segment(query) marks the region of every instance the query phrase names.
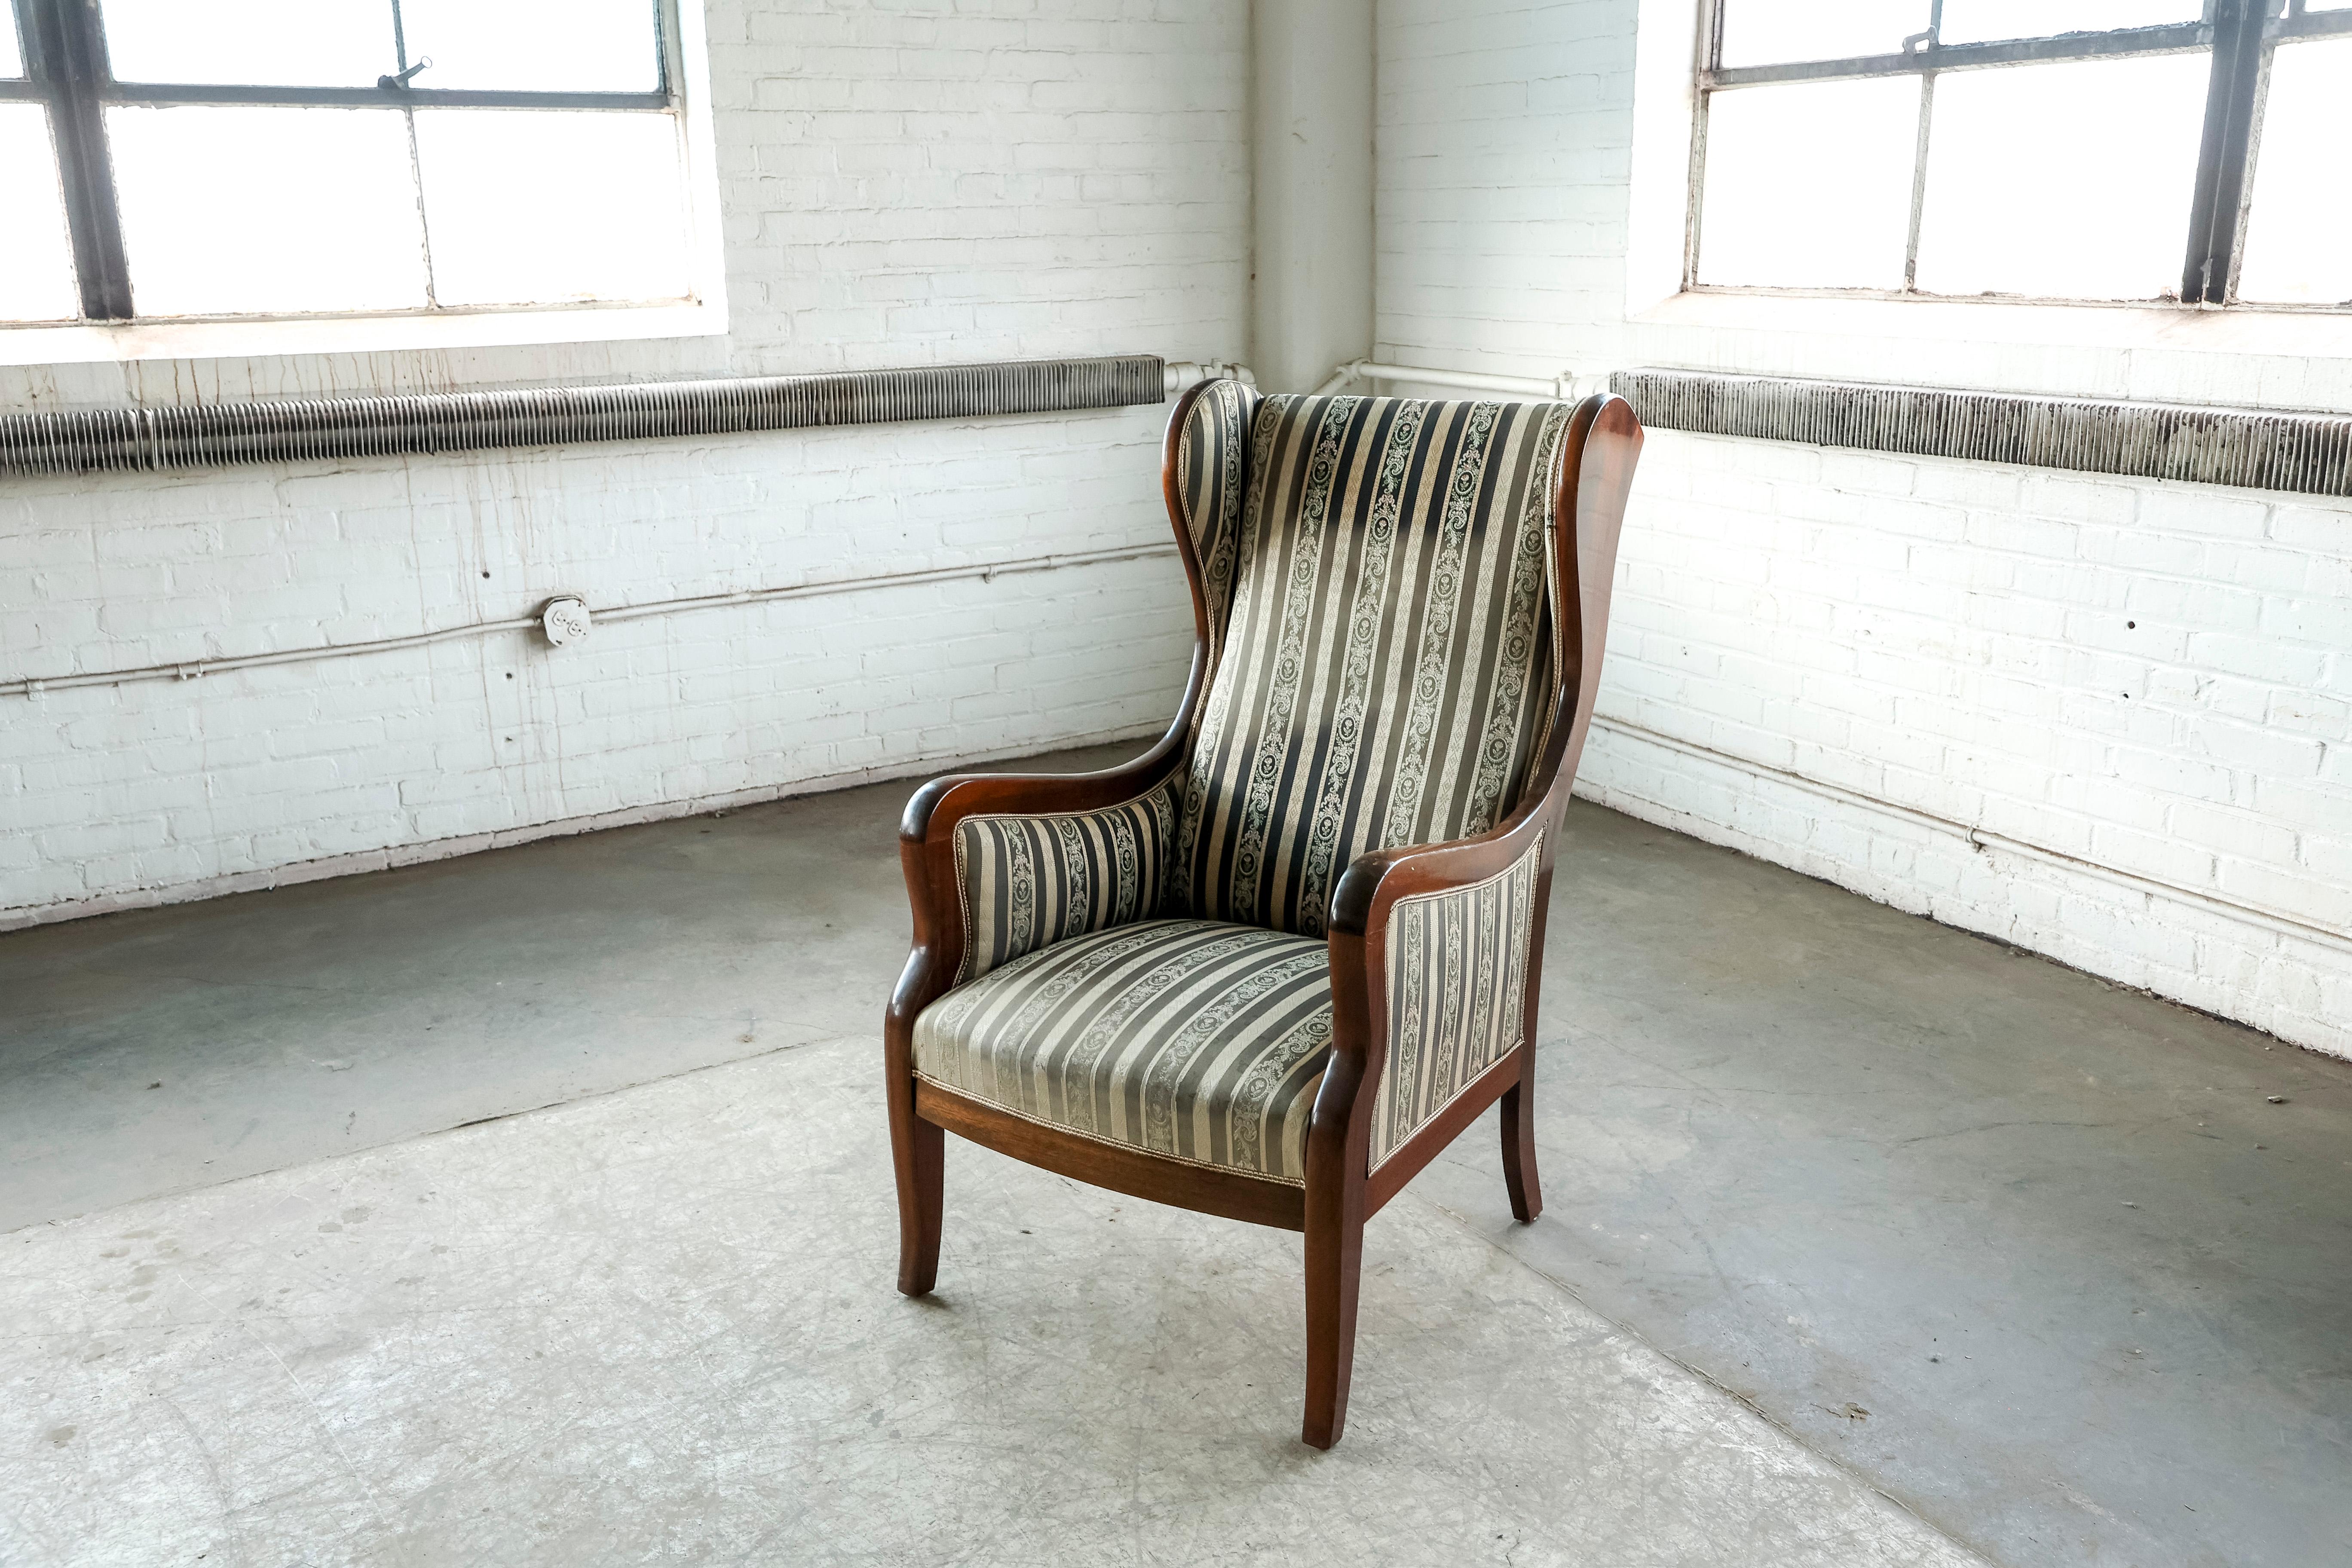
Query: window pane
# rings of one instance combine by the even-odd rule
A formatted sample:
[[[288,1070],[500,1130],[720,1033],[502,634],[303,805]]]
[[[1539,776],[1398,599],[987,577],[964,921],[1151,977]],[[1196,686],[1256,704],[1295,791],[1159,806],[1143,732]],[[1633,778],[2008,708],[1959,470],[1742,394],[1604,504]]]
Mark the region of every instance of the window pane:
[[[8,214],[8,238],[0,245],[0,321],[57,321],[78,317],[79,308],[55,156],[45,107],[29,103],[0,103],[0,211]]]
[[[121,81],[317,86],[373,86],[379,76],[397,69],[391,0],[104,0],[103,12],[111,74]]]
[[[1927,30],[1930,13],[1928,0],[1729,0],[1725,8],[1721,64],[1730,66],[1849,58],[1899,53],[1904,37]]]
[[[2352,142],[2352,38],[2281,46],[2273,60],[2238,294],[2245,300],[2289,302],[2352,302],[2352,206],[2344,200],[2344,151]]]
[[[1902,287],[1916,132],[1919,79],[1908,77],[1757,88],[1713,93],[1709,102],[1698,279],[1704,283],[1759,286],[1898,289]]]
[[[0,78],[22,78],[26,74],[14,22],[9,16],[5,6],[0,6]]]
[[[2182,268],[2210,56],[2201,53],[1958,72],[1939,77],[1936,89],[1916,283],[1923,291],[1960,295],[1991,292],[2045,297],[2126,300],[2177,296]]]
[[[106,112],[135,306],[144,315],[283,313],[420,307],[425,304],[423,244],[404,117],[398,110],[205,106],[168,108],[115,107]]]
[[[653,0],[403,0],[402,16],[410,62],[429,58],[433,64],[415,79],[418,87],[526,90],[655,90],[659,84]]]
[[[437,300],[442,305],[682,299],[688,290],[676,123],[667,113],[447,110],[417,111],[415,119]]]
[[[1945,0],[1938,37],[1943,44],[2052,36],[2071,32],[2108,30],[2199,21],[2202,14],[2201,0]]]

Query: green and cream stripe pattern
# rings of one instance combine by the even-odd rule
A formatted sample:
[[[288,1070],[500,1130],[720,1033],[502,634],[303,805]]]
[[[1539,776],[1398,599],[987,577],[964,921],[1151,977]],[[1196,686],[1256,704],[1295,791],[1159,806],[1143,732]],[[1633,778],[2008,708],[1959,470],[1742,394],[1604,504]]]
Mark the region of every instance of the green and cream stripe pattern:
[[[1178,502],[1202,574],[1211,670],[1184,763],[1162,786],[1120,806],[1075,816],[970,817],[954,840],[967,941],[957,985],[916,1021],[917,1071],[931,1081],[1037,1121],[1171,1157],[1300,1183],[1307,1126],[1332,1036],[1326,928],[1332,888],[1353,858],[1373,848],[1439,842],[1486,831],[1507,815],[1545,739],[1558,672],[1546,538],[1554,462],[1571,412],[1565,405],[1281,395],[1265,398],[1230,381],[1201,393],[1178,439]],[[1400,907],[1390,933],[1390,1051],[1374,1113],[1375,1164],[1520,1038],[1539,851],[1498,878]]]
[[[1454,839],[1490,828],[1511,805],[1549,719],[1552,671],[1545,539],[1552,463],[1570,413],[1566,406],[1282,395],[1266,398],[1255,420],[1227,628],[1192,752],[1172,871],[1176,911],[1314,936],[1324,932],[1332,883],[1354,858],[1370,849]]]
[[[967,942],[957,981],[961,984],[1048,943],[1155,915],[1161,904],[1168,849],[1175,826],[1177,786],[1173,780],[1137,800],[1091,813],[1046,816],[994,815],[968,817],[957,827],[954,854]]]
[[[1386,1064],[1371,1130],[1370,1163],[1375,1169],[1465,1086],[1515,1047],[1523,1037],[1535,900],[1543,846],[1540,834],[1533,846],[1506,870],[1475,885],[1397,902],[1390,913],[1387,947],[1390,995]]]
[[[1302,1184],[1305,1135],[1333,1029],[1327,950],[1322,942],[1253,927],[1195,921],[1156,921],[1091,933],[1032,952],[948,994],[919,1016],[913,1036],[916,1070],[921,1078],[1039,1122],[1181,1160]]]
[[[1201,565],[1209,623],[1210,668],[1213,677],[1223,649],[1247,494],[1246,464],[1253,425],[1263,401],[1254,390],[1234,380],[1213,383],[1197,397],[1179,442],[1179,489],[1193,548]]]

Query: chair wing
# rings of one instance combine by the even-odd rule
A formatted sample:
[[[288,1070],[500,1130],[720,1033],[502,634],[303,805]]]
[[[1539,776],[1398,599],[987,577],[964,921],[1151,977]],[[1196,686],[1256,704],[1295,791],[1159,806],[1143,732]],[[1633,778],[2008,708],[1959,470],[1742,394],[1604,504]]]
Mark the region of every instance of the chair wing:
[[[952,978],[959,986],[1054,942],[1151,918],[1162,910],[1182,795],[1182,778],[1146,761],[1147,784],[1123,803],[1080,811],[999,810],[957,816],[953,832],[953,879],[961,927],[961,956]],[[1227,379],[1201,386],[1171,435],[1168,498],[1198,598],[1199,633],[1207,668],[1213,669],[1222,646],[1244,514],[1251,428],[1262,398],[1246,384]],[[928,804],[913,834],[919,843],[927,837]]]
[[[1223,380],[1202,386],[1186,414],[1176,441],[1171,510],[1181,519],[1183,542],[1192,553],[1192,575],[1199,598],[1200,631],[1213,672],[1223,649],[1248,491],[1248,467],[1255,421],[1264,400],[1255,389],[1237,381]]]

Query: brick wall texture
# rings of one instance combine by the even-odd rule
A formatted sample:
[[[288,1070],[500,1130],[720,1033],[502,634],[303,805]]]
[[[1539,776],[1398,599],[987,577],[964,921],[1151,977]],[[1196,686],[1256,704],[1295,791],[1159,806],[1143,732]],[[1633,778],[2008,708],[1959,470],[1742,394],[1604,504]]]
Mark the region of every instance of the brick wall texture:
[[[0,924],[341,872],[533,835],[1152,729],[1174,710],[1190,647],[1190,605],[1173,557],[1160,556],[609,623],[563,650],[520,632],[173,681],[0,696]],[[687,374],[768,374],[1067,354],[1240,359],[1247,304],[1246,7],[1237,0],[1157,5],[1128,0],[715,0],[707,12],[732,328],[724,340],[0,370],[0,409],[446,388]],[[1139,409],[182,474],[0,481],[0,672],[14,680],[394,637],[525,615],[558,591],[610,606],[1169,541],[1157,479],[1162,409]]]
[[[2309,498],[1662,432],[1652,432],[1628,520],[1597,725],[1579,788],[1613,806],[2319,1047],[2352,1056],[2352,506]],[[1685,363],[1699,335],[1647,333],[1626,319],[1624,269],[1635,121],[1636,0],[1383,0],[1381,48],[1378,358],[1410,363],[1597,377],[1671,344]],[[2241,360],[2150,369],[2126,354],[2049,352],[1984,358],[1990,382],[2115,395],[2200,375],[2216,396],[2352,408],[2346,363]],[[1860,369],[1885,382],[1916,379],[1893,343]]]
[[[2316,1047],[2352,1055],[2352,509],[2309,499],[1654,432],[1627,532],[1601,717],[1580,788],[1610,805]],[[1174,703],[1190,632],[1177,565],[1161,556],[611,623],[567,650],[517,633],[171,682],[0,697],[0,923],[199,894],[1150,728]],[[709,11],[732,329],[724,340],[0,371],[0,408],[488,385],[646,375],[770,374],[1068,353],[1244,357],[1249,270],[1246,6],[1110,0],[719,0]],[[559,590],[618,605],[1161,542],[1153,408],[1066,416],[0,487],[0,661],[20,679],[409,635],[521,614]],[[1407,363],[1597,376],[1655,349],[1623,315],[1637,0],[1382,0],[1376,353]],[[2345,362],[2215,361],[2215,395],[2352,407]],[[2112,394],[2137,386],[2132,356],[2001,350],[1987,377]]]

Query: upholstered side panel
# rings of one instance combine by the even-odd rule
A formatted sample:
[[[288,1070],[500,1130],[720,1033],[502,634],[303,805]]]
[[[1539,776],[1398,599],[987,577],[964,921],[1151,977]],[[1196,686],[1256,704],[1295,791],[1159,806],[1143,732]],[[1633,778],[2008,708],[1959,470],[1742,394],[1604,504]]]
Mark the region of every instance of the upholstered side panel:
[[[1236,542],[1224,655],[1210,685],[1192,752],[1172,876],[1171,911],[1320,936],[1336,878],[1368,849],[1443,841],[1486,831],[1513,806],[1549,716],[1556,671],[1545,531],[1557,454],[1571,412],[1566,405],[1282,395],[1265,398],[1253,424],[1248,496]]]
[[[1052,942],[1154,916],[1161,905],[1181,785],[1180,774],[1138,800],[1089,813],[1046,816],[996,815],[967,817],[958,825],[953,844],[967,942],[956,983],[962,984]]]
[[[913,1036],[916,1071],[932,1082],[1045,1124],[1174,1158],[1303,1185],[1306,1132],[1333,1033],[1328,957],[1325,944],[1258,929],[1187,921],[1160,920],[1057,942],[951,991],[919,1016]]]
[[[1388,1047],[1371,1130],[1370,1162],[1375,1168],[1452,1100],[1454,1094],[1507,1053],[1522,1038],[1542,839],[1504,871],[1471,886],[1400,901],[1391,909],[1387,935],[1389,985]]]
[[[1192,542],[1201,566],[1209,622],[1210,668],[1213,672],[1222,651],[1247,489],[1247,465],[1252,423],[1262,399],[1254,389],[1238,381],[1222,380],[1209,384],[1194,401],[1178,444],[1179,490]]]

